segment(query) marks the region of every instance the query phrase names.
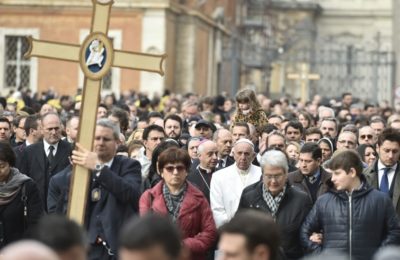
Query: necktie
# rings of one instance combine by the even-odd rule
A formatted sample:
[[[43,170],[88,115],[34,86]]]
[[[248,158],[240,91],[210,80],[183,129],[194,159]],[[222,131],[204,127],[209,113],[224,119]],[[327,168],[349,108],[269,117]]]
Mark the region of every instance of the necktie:
[[[387,175],[389,171],[392,168],[384,168],[384,172],[381,180],[380,187],[380,191],[387,193],[389,193],[389,184],[388,177]]]
[[[53,152],[55,148],[53,148],[55,147],[51,145],[50,147],[49,145],[49,153],[47,157],[49,162],[49,164],[51,164],[54,158]]]

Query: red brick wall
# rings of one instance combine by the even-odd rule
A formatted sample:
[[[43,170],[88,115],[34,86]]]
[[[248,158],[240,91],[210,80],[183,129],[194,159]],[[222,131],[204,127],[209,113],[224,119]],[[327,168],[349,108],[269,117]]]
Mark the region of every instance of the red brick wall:
[[[73,44],[79,44],[80,32],[81,29],[90,29],[91,17],[92,8],[86,8],[40,7],[19,7],[15,8],[4,8],[0,9],[0,27],[15,28],[39,28],[40,39],[44,40],[61,42]],[[40,58],[38,62],[38,91],[45,90],[52,86],[61,94],[74,94],[78,86],[79,64],[75,63]],[[141,39],[141,23],[142,17],[140,12],[136,11],[125,11],[116,9],[112,11],[110,21],[110,29],[122,30],[122,49],[132,51],[140,51]],[[121,72],[121,91],[132,88],[138,89],[139,83],[139,72],[123,69]]]

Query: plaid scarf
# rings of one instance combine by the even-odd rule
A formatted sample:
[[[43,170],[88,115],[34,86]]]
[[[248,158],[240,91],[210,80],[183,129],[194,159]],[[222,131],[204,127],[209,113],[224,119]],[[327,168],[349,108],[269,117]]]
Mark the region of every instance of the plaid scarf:
[[[187,183],[185,182],[183,186],[177,194],[171,194],[169,189],[167,185],[166,186],[164,182],[163,189],[163,194],[166,205],[168,212],[174,223],[177,221],[178,215],[182,201],[183,201],[185,193],[187,189]]]
[[[286,191],[286,184],[283,189],[277,196],[273,197],[263,183],[263,188],[262,186],[263,192],[263,197],[269,208],[274,219],[275,219],[279,206]]]

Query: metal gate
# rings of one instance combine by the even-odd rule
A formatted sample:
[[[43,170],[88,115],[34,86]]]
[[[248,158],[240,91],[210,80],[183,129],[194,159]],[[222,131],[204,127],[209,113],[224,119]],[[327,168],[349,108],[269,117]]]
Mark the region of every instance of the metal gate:
[[[316,42],[314,49],[306,48],[291,52],[283,58],[284,63],[287,70],[293,70],[299,63],[304,62],[310,65],[310,72],[320,74],[320,80],[309,82],[309,97],[318,94],[328,97],[338,97],[344,92],[351,92],[353,96],[367,102],[377,102],[385,100],[391,102],[393,94],[395,74],[395,62],[393,52],[367,50],[353,47],[352,45],[347,45],[333,46],[329,44]],[[290,87],[298,83],[286,79],[285,85]]]

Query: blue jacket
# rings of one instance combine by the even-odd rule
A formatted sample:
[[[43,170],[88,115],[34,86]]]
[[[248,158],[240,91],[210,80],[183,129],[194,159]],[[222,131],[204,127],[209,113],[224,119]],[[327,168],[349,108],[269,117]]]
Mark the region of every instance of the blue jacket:
[[[390,199],[386,194],[372,188],[367,184],[363,175],[362,177],[363,184],[361,188],[349,194],[344,191],[337,191],[332,188],[318,199],[313,208],[303,223],[300,236],[302,245],[310,252],[318,253],[326,249],[332,249],[344,252],[350,255],[350,259],[361,260],[366,260],[371,259],[376,251],[382,246],[393,244],[400,244],[400,227],[398,219]],[[321,246],[309,240],[310,235],[314,232],[323,233],[323,241]],[[329,186],[333,186],[331,182]]]

